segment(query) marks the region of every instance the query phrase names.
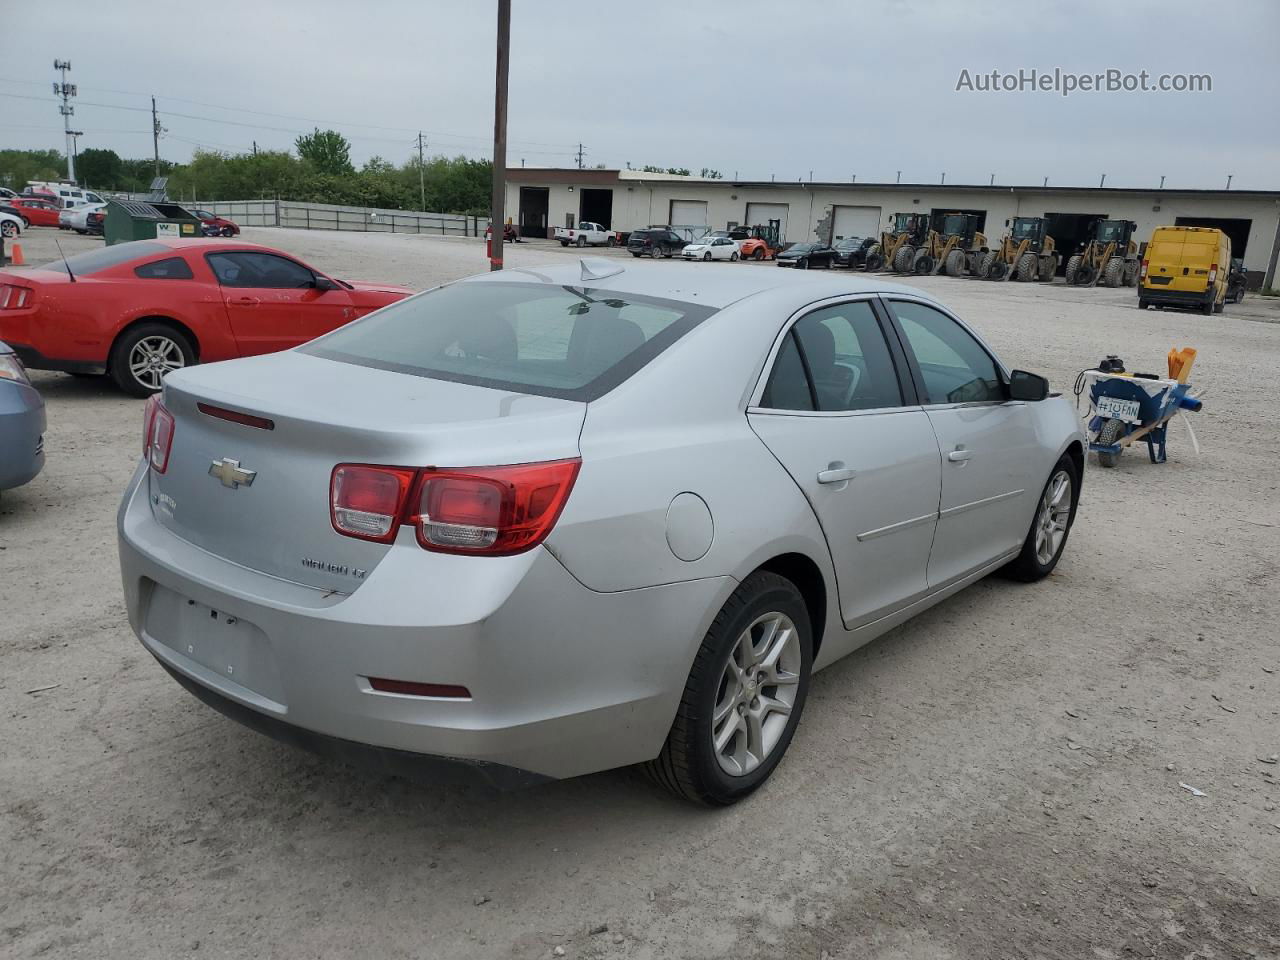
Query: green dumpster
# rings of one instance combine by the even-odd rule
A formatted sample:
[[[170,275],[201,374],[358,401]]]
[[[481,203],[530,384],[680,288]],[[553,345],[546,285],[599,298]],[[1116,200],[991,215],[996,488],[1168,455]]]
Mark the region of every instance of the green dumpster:
[[[155,201],[125,200],[108,200],[104,225],[104,237],[107,245],[159,237],[198,238],[202,236],[202,224],[198,218],[179,204]]]

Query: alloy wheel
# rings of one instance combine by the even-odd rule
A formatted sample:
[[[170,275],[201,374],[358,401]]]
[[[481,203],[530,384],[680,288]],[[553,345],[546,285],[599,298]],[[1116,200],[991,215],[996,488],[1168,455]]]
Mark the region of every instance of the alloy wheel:
[[[802,657],[798,631],[791,619],[781,612],[769,612],[758,617],[739,637],[728,657],[718,687],[711,727],[713,747],[720,768],[729,776],[743,776],[754,770],[769,757],[784,733],[798,693]]]
[[[1042,564],[1049,564],[1056,555],[1065,538],[1070,517],[1072,501],[1072,481],[1065,470],[1059,470],[1051,479],[1043,495],[1036,521],[1035,540],[1036,559]]]
[[[158,335],[145,337],[137,342],[129,353],[128,363],[131,374],[138,383],[152,390],[160,390],[164,376],[173,371],[185,367],[185,357],[179,344],[169,337]]]

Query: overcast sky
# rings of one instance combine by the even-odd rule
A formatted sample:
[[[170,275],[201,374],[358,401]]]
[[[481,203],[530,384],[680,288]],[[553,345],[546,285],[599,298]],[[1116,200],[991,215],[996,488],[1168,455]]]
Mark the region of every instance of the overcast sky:
[[[1232,188],[1280,189],[1280,2],[1265,0],[1190,4],[1168,0],[991,3],[921,0],[869,3],[797,0],[644,0],[513,0],[509,164],[569,167],[581,141],[589,164],[712,167],[728,177],[837,180],[925,182],[988,182],[1078,185],[1153,186],[1218,188],[1233,174]],[[218,150],[289,149],[296,135],[319,123],[345,133],[358,163],[376,154],[400,163],[410,155],[418,128],[427,135],[429,152],[488,157],[491,151],[496,0],[217,0],[213,3],[67,0],[55,8],[27,0],[0,0],[6,43],[0,73],[0,146],[62,149],[61,120],[52,92],[54,58],[71,60],[81,149],[106,146],[125,156],[151,156],[149,95],[156,94],[163,124],[162,157],[185,161],[198,144]],[[1055,68],[1080,74],[1117,70],[1212,75],[1212,93],[957,93],[959,76]]]

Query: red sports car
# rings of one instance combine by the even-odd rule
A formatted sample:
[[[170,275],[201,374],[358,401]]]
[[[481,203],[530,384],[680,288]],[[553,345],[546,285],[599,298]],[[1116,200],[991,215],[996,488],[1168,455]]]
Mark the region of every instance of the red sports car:
[[[108,374],[122,390],[138,397],[158,392],[165,373],[187,365],[279,351],[305,342],[414,292],[397,285],[345,282],[331,277],[276,249],[240,242],[167,238],[118,244],[48,263],[34,270],[0,270],[0,339],[8,343],[27,367],[83,374]]]
[[[8,201],[30,225],[59,227],[59,214],[62,208],[58,201],[27,197],[16,197]]]
[[[238,236],[240,231],[238,225],[231,220],[204,210],[196,209],[191,212],[202,221],[202,231],[205,236],[216,236],[231,237]]]

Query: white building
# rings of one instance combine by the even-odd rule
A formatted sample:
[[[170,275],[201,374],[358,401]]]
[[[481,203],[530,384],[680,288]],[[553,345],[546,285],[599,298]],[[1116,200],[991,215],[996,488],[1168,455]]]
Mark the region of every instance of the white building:
[[[556,226],[571,226],[584,219],[624,232],[653,224],[668,224],[693,234],[734,225],[766,225],[776,220],[786,240],[824,240],[877,234],[897,212],[970,212],[979,215],[981,228],[996,243],[1005,231],[1005,221],[1016,216],[1045,216],[1059,251],[1073,251],[1095,218],[1135,220],[1138,240],[1145,243],[1155,227],[1167,225],[1214,226],[1231,236],[1234,256],[1243,256],[1253,286],[1274,286],[1277,252],[1280,248],[1280,191],[1099,188],[990,185],[886,184],[715,180],[627,170],[509,169],[505,210],[524,235],[544,237]]]

